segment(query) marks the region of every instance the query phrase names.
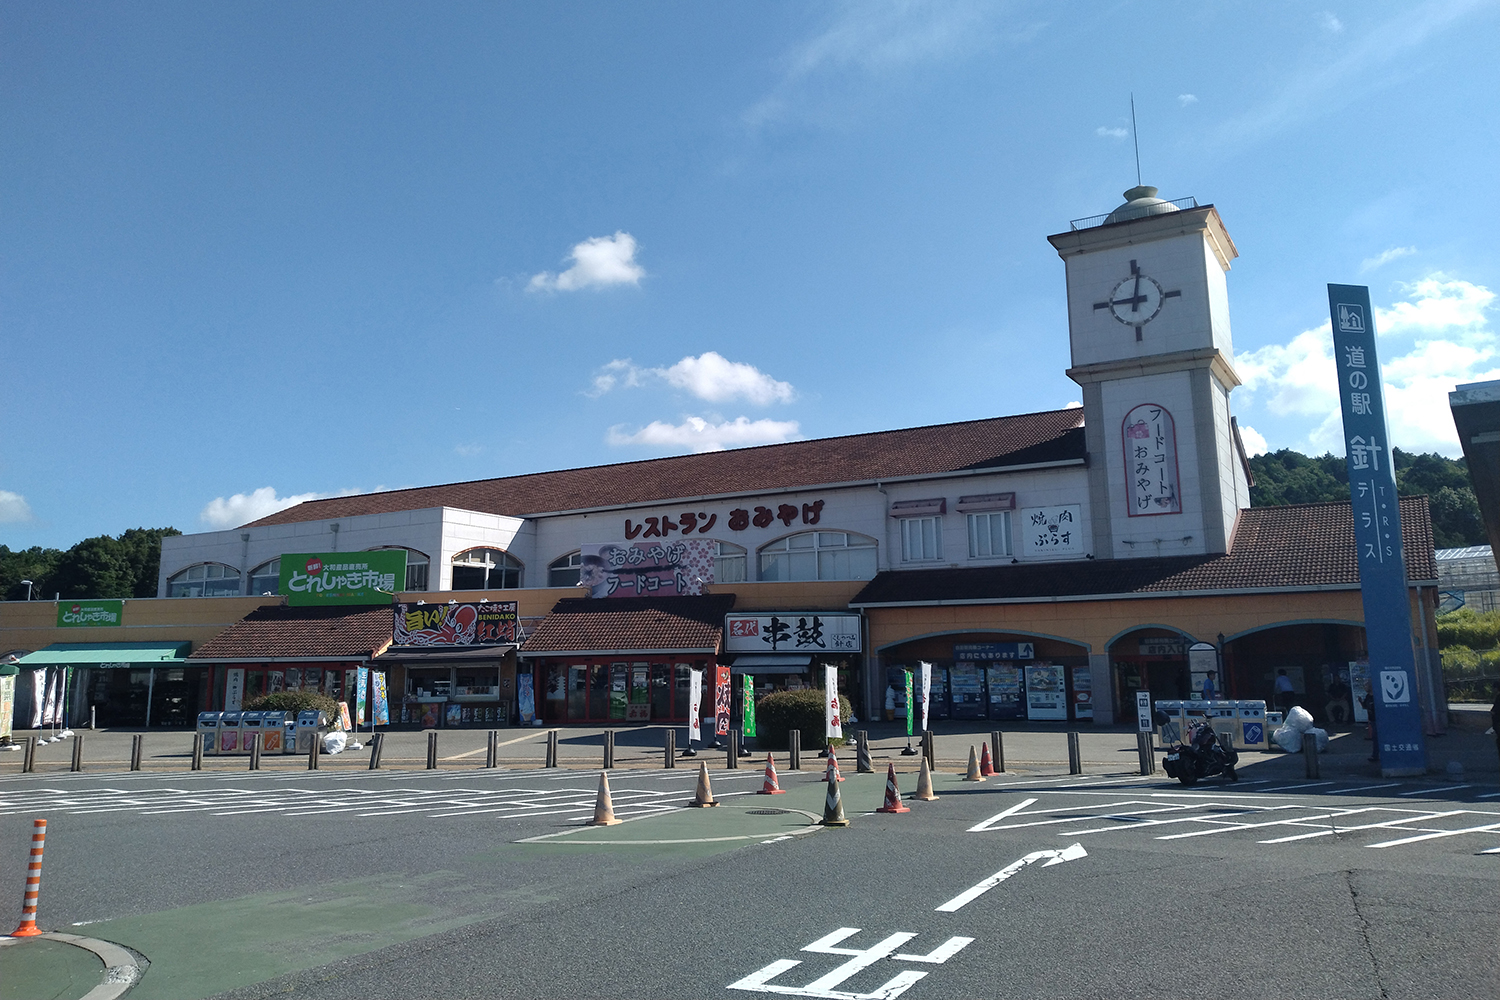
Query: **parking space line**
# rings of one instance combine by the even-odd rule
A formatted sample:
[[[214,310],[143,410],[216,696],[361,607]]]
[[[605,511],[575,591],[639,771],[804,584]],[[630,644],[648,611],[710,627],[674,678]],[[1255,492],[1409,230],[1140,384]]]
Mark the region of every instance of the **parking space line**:
[[[1445,812],[1433,813],[1412,817],[1406,817],[1369,824],[1317,830],[1312,832],[1257,842],[1264,844],[1279,844],[1337,834],[1344,834],[1371,829],[1394,828],[1410,823],[1423,822],[1464,814],[1465,809]]]
[[[1455,791],[1461,789],[1473,787],[1469,783],[1449,786],[1442,786],[1399,793],[1403,797],[1431,794],[1435,792],[1448,791]]]
[[[1486,825],[1471,827],[1462,829],[1431,832],[1412,837],[1369,845],[1370,847],[1378,849],[1386,848],[1424,841],[1472,833],[1492,832],[1500,829],[1500,822]]]

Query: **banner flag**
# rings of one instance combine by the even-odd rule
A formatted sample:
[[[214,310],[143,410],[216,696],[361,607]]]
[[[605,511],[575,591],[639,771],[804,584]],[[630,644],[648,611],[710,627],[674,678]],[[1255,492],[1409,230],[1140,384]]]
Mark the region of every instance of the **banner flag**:
[[[915,713],[914,708],[914,680],[912,671],[904,669],[905,699],[906,731],[909,741],[913,734]]]
[[[725,665],[715,665],[715,716],[716,726],[715,730],[717,735],[727,736],[729,731],[731,719],[731,701],[730,668]]]
[[[747,674],[742,676],[743,681],[742,702],[742,728],[744,737],[756,737],[756,709],[753,677]]]
[[[1372,693],[1375,710],[1374,734],[1383,777],[1426,774],[1427,763],[1413,649],[1410,607],[1392,449],[1386,417],[1374,322],[1368,287],[1330,284],[1328,290],[1335,360],[1339,374],[1339,388]],[[1365,693],[1354,691],[1356,700]]]
[[[0,676],[0,738],[8,738],[12,736],[13,730],[13,720],[17,675]]]
[[[533,674],[528,670],[517,674],[518,709],[521,725],[532,725],[536,718]]]
[[[60,672],[59,668],[48,668],[45,701],[42,721],[44,725],[54,725],[58,721],[57,716],[58,686]]]
[[[386,674],[382,671],[374,671],[371,676],[372,683],[373,725],[389,725],[390,722],[386,683]]]
[[[839,704],[838,691],[837,666],[825,665],[825,737],[832,739],[842,739],[843,735]]]
[[[918,661],[921,674],[921,726],[923,733],[929,730],[929,716],[932,664],[925,661]]]
[[[701,729],[701,708],[703,675],[702,671],[690,669],[689,720],[689,742],[702,740]]]
[[[367,708],[367,689],[370,670],[365,666],[357,667],[355,685],[355,704],[356,708],[355,719],[357,726],[366,724]]]
[[[42,728],[45,703],[45,683],[47,671],[45,667],[31,671],[32,693],[32,707],[30,724],[28,728],[34,729]]]

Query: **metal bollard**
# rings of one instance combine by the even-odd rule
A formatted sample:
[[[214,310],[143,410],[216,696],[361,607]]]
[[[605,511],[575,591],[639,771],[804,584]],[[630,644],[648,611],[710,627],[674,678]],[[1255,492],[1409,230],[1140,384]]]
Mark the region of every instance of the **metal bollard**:
[[[547,768],[555,768],[559,767],[558,753],[558,731],[550,730],[547,735],[546,757],[544,766]]]
[[[263,733],[256,732],[251,735],[250,753],[248,769],[252,771],[257,771],[261,769],[261,758],[263,738]]]
[[[1067,735],[1069,766],[1069,774],[1074,775],[1082,774],[1081,752],[1078,731],[1069,731]]]
[[[1144,732],[1137,732],[1137,746],[1139,773],[1143,776],[1148,776],[1154,772],[1154,755],[1148,734]]]
[[[663,765],[664,769],[671,769],[676,767],[676,754],[675,729],[669,728],[665,731],[664,750],[664,761]]]
[[[368,768],[370,770],[378,770],[381,766],[381,758],[383,747],[384,733],[377,732],[372,734],[371,739],[371,755]]]
[[[96,722],[96,706],[90,705],[90,718],[88,727],[91,731],[97,729]]]
[[[855,737],[857,760],[857,773],[873,773],[874,771],[869,749],[869,735],[867,730],[856,731]]]
[[[311,771],[320,769],[320,763],[321,747],[322,743],[321,736],[318,732],[314,731],[311,739],[309,748],[307,769]]]
[[[1302,751],[1305,763],[1306,777],[1310,779],[1316,779],[1320,777],[1320,764],[1316,737],[1312,734],[1304,732],[1302,736]]]
[[[615,765],[614,761],[615,751],[615,731],[611,728],[604,731],[603,766],[605,770],[613,769]]]
[[[426,758],[426,769],[437,769],[437,748],[438,734],[434,731],[428,732],[428,738]]]
[[[82,733],[76,733],[73,739],[71,772],[79,772],[83,771],[82,755],[84,736]]]
[[[498,763],[498,756],[499,734],[497,730],[491,730],[488,735],[485,767],[489,769],[497,768]]]
[[[788,735],[789,759],[788,770],[801,770],[800,758],[801,744],[801,734],[799,729],[790,729]]]
[[[195,732],[193,742],[192,751],[191,770],[198,771],[202,770],[203,765],[204,743],[204,734]]]
[[[37,738],[28,736],[26,740],[23,752],[23,773],[33,773],[35,765],[35,754],[37,743]]]
[[[731,729],[729,733],[729,740],[726,767],[729,769],[739,769],[739,761],[740,733],[738,729]]]
[[[143,734],[137,734],[132,737],[132,746],[129,769],[132,771],[140,771],[143,751],[143,742],[144,738]]]

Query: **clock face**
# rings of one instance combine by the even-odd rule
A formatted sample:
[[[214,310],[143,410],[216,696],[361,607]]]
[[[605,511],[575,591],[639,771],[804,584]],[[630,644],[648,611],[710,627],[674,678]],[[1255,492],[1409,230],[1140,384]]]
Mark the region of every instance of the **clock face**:
[[[1138,272],[1117,283],[1110,296],[1109,307],[1112,315],[1120,322],[1127,325],[1137,327],[1151,321],[1160,311],[1164,295],[1162,288],[1155,280]]]

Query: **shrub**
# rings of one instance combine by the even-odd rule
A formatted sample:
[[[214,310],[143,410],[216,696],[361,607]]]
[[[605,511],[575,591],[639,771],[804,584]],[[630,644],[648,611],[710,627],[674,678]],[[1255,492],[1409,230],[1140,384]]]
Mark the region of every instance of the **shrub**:
[[[331,722],[340,718],[339,702],[327,695],[318,692],[317,691],[283,691],[266,694],[246,700],[244,706],[246,710],[263,710],[295,712],[317,710],[324,712]]]
[[[785,749],[788,745],[788,734],[793,728],[801,732],[801,746],[805,749],[822,749],[826,745],[841,746],[846,740],[838,738],[825,740],[825,693],[821,688],[808,690],[776,692],[759,699],[756,704],[757,733],[764,746],[776,749]],[[849,720],[853,709],[846,697],[839,695],[840,719]]]

